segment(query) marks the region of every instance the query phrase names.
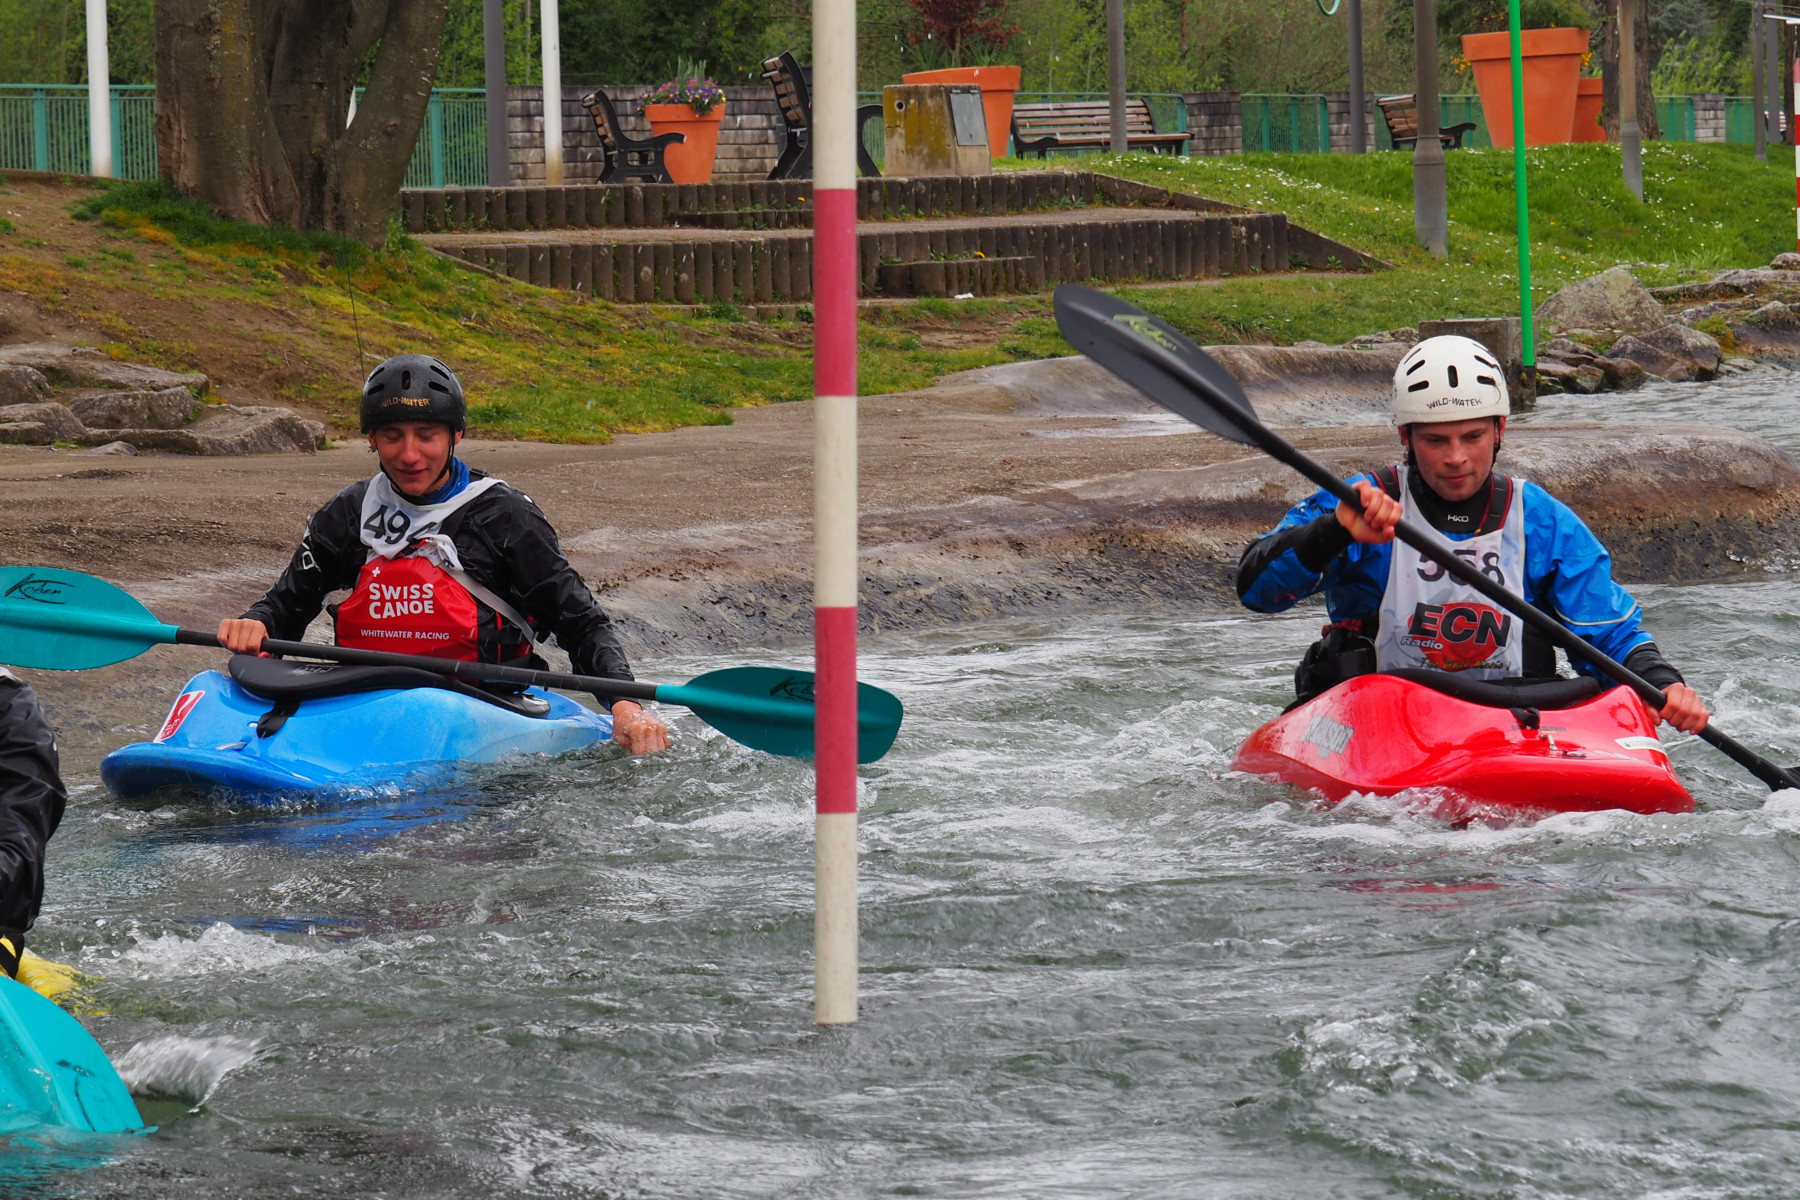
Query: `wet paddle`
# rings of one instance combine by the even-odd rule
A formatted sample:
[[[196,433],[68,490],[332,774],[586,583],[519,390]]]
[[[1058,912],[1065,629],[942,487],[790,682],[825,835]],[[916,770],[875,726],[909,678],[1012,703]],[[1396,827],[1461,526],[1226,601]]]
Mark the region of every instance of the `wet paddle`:
[[[363,665],[407,667],[456,678],[602,693],[637,700],[654,700],[684,707],[736,741],[766,753],[809,758],[813,752],[813,673],[776,668],[738,667],[706,673],[682,685],[664,685],[265,638],[261,648],[269,654]],[[129,659],[160,643],[218,647],[217,634],[163,624],[129,593],[99,578],[73,571],[17,566],[0,568],[0,662],[22,667],[57,670],[91,669]],[[858,762],[872,762],[885,755],[896,738],[904,714],[900,701],[889,692],[859,683]]]
[[[1075,348],[1154,401],[1204,429],[1235,442],[1261,450],[1350,505],[1361,505],[1353,488],[1260,422],[1237,380],[1206,352],[1165,322],[1112,295],[1076,285],[1062,285],[1053,294],[1058,328]],[[1662,691],[1509,590],[1491,580],[1455,554],[1435,532],[1404,518],[1396,529],[1396,536],[1465,584],[1519,617],[1570,654],[1581,657],[1614,681],[1632,688],[1656,712],[1667,703]],[[1709,724],[1699,735],[1772,789],[1800,788],[1800,770],[1780,767]]]

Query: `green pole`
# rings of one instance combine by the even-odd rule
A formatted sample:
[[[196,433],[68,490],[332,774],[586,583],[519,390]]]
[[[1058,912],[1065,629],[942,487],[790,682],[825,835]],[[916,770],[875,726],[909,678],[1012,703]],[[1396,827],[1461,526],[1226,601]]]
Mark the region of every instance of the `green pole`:
[[[1530,256],[1521,39],[1520,0],[1508,0],[1511,65],[1516,211],[1523,367],[1528,379],[1535,375],[1535,353]]]

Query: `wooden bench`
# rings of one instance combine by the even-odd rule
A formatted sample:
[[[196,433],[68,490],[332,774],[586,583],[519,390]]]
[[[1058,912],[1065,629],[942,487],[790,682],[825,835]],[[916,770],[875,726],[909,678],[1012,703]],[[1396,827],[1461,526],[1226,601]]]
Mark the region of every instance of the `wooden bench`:
[[[1415,94],[1379,96],[1376,101],[1383,114],[1395,149],[1410,149],[1415,147],[1418,139],[1418,118]],[[1463,148],[1463,136],[1478,127],[1475,122],[1466,122],[1440,129],[1439,136],[1444,148]]]
[[[1106,149],[1111,147],[1111,115],[1109,101],[1067,101],[1015,104],[1011,131],[1017,154],[1022,157],[1034,154],[1042,160],[1049,150]],[[1148,102],[1133,96],[1126,101],[1126,129],[1129,148],[1181,154],[1191,135],[1183,132],[1166,133],[1157,131]]]
[[[624,132],[611,101],[602,90],[582,96],[582,102],[592,116],[603,151],[605,163],[597,183],[614,183],[636,178],[655,183],[674,183],[663,160],[667,146],[686,141],[681,133],[660,134],[646,139],[632,138]]]
[[[810,139],[811,121],[810,88],[806,70],[799,65],[791,52],[783,52],[779,56],[763,61],[762,77],[771,83],[783,123],[783,146],[775,166],[767,179],[810,178],[812,167]],[[858,169],[864,177],[880,177],[880,171],[869,154],[862,136],[865,126],[872,120],[882,120],[881,104],[858,106],[856,113]]]

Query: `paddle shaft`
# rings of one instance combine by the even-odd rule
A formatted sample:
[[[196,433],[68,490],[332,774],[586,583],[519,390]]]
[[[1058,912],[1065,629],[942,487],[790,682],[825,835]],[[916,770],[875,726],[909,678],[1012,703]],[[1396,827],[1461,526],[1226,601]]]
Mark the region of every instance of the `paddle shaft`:
[[[1617,682],[1630,687],[1656,712],[1668,703],[1663,691],[1580,637],[1512,591],[1494,581],[1454,553],[1428,530],[1403,517],[1395,529],[1395,536],[1444,569],[1453,577],[1505,608],[1572,655],[1580,657]],[[1355,489],[1271,430],[1257,423],[1253,426],[1239,424],[1261,449],[1361,512],[1362,502]],[[1709,724],[1698,735],[1774,790],[1800,786],[1800,779]]]
[[[406,667],[452,677],[481,681],[514,683],[587,692],[602,692],[612,696],[637,700],[658,700],[659,685],[638,682],[440,658],[265,638],[260,649],[274,656],[321,659],[355,665]],[[176,631],[175,644],[220,647],[217,634],[182,627]]]

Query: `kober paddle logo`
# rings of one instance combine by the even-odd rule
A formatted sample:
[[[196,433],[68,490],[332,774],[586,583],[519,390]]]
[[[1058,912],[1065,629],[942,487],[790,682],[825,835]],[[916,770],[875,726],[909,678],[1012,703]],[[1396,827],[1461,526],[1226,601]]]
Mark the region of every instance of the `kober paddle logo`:
[[[1156,325],[1153,318],[1144,314],[1119,314],[1111,318],[1114,322],[1127,328],[1140,337],[1171,353],[1180,354],[1181,345],[1163,329]]]
[[[1490,606],[1464,601],[1445,604],[1417,604],[1400,643],[1418,649],[1427,660],[1440,669],[1452,671],[1485,666],[1509,645],[1515,618]]]
[[[73,586],[71,582],[29,574],[7,588],[4,594],[5,598],[15,598],[47,604],[60,605],[68,603],[64,596]]]
[[[811,678],[804,676],[794,676],[782,680],[769,690],[769,696],[815,703],[814,683]]]

